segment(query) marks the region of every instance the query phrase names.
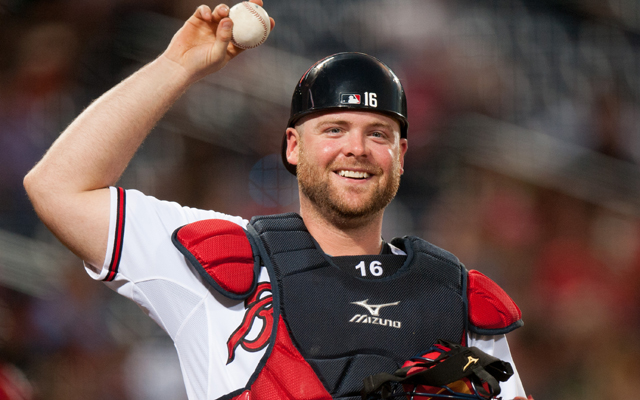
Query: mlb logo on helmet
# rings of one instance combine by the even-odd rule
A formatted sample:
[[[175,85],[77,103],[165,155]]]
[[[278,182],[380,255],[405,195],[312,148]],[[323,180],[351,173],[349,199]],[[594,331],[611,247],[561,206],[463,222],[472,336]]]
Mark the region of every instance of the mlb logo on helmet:
[[[359,94],[341,94],[341,98],[340,103],[343,104],[361,104],[361,95]]]
[[[358,105],[362,103],[362,95],[358,94],[349,93],[345,94],[344,93],[340,95],[340,104],[347,104],[351,105],[358,104]],[[377,94],[373,92],[364,92],[364,106],[373,107],[377,107],[378,103]]]

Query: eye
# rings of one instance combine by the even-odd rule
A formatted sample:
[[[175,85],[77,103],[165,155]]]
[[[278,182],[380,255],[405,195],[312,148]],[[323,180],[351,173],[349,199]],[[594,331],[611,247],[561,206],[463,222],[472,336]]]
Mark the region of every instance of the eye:
[[[326,128],[325,132],[331,134],[340,134],[342,131],[343,130],[339,127],[331,127],[327,129]]]
[[[370,137],[377,139],[386,139],[390,136],[384,131],[380,130],[376,131],[372,131],[369,135],[370,135]]]

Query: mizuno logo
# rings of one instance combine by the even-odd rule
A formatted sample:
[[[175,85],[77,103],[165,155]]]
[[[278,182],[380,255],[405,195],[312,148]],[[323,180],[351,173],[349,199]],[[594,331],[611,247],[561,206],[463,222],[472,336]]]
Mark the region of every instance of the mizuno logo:
[[[356,323],[370,324],[374,325],[387,326],[397,328],[401,328],[401,322],[377,317],[368,316],[364,314],[355,314],[349,322]]]
[[[479,358],[475,358],[471,356],[468,356],[468,362],[463,369],[464,372],[469,366],[470,366],[477,363],[479,360]]]
[[[368,299],[364,299],[366,300],[355,302],[350,303],[353,304],[359,305],[367,309],[371,315],[375,316],[379,316],[380,309],[383,307],[398,305],[400,301],[392,303],[381,304],[377,305],[372,305],[368,304]]]
[[[393,306],[400,304],[400,301],[392,303],[380,304],[374,305],[368,304],[368,299],[364,299],[366,300],[350,303],[366,308],[370,315],[362,314],[356,314],[348,321],[354,323],[359,323],[376,325],[392,327],[397,328],[401,328],[402,324],[400,321],[395,321],[388,319],[384,319],[379,317],[380,309],[384,307]]]

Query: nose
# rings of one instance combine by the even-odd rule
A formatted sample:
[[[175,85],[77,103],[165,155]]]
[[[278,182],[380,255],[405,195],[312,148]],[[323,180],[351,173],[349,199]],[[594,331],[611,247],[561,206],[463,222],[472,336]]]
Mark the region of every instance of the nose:
[[[357,157],[361,157],[366,156],[367,152],[367,146],[364,133],[358,130],[352,130],[345,136],[346,142],[343,148],[343,151],[346,156]]]

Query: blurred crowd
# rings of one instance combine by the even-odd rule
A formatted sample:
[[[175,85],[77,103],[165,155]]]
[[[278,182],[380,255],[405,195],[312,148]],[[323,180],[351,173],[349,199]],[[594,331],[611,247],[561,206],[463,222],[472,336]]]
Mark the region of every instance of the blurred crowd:
[[[277,154],[295,82],[314,60],[339,51],[362,51],[379,57],[399,74],[407,92],[409,108],[409,151],[400,192],[387,211],[384,238],[413,233],[455,253],[468,268],[480,270],[503,286],[523,310],[525,326],[510,335],[509,343],[526,390],[539,400],[633,399],[640,366],[640,248],[640,5],[636,0],[294,0],[265,0],[265,7],[277,24],[266,44],[239,56],[234,67],[196,84],[162,120],[136,156],[118,185],[186,205],[246,216],[297,210],[296,181],[282,168]],[[175,352],[168,337],[136,308],[84,274],[81,261],[71,256],[20,263],[13,243],[30,243],[22,257],[59,245],[37,218],[22,187],[22,178],[64,129],[92,100],[161,52],[177,28],[200,3],[189,0],[0,0],[0,333],[0,400],[117,399],[186,399]],[[37,287],[11,277],[27,268],[47,278]]]

